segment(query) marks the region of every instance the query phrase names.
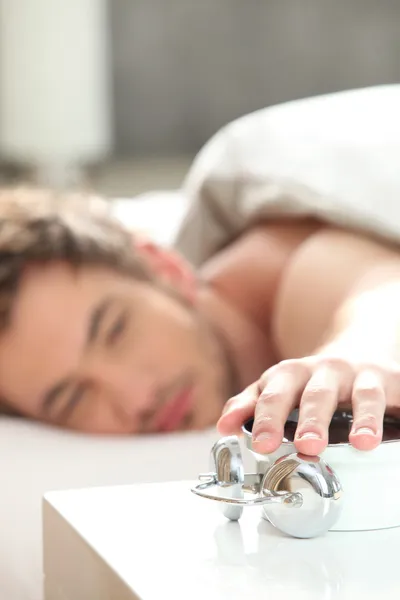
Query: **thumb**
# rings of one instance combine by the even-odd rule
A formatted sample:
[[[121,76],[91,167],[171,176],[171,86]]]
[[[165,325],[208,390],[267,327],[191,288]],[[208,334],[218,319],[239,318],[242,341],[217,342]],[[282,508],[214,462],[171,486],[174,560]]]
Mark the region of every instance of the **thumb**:
[[[218,432],[222,435],[231,435],[239,433],[244,422],[254,416],[256,403],[257,403],[259,393],[258,388],[258,381],[246,388],[243,392],[233,397],[226,403],[221,416],[217,423]]]

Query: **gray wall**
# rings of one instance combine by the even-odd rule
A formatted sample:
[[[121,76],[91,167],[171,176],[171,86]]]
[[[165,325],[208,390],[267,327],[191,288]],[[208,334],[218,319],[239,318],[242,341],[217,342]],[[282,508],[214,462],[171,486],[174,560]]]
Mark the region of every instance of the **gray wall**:
[[[270,104],[314,94],[400,80],[400,0],[110,0],[112,36],[115,103],[116,149],[119,154],[155,154],[195,152],[220,125],[239,115]]]

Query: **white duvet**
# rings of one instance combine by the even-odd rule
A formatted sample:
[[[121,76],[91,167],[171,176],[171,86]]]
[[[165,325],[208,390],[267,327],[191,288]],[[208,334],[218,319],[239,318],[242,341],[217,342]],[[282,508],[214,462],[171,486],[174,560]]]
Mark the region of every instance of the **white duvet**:
[[[255,112],[231,123],[216,134],[199,154],[187,178],[182,192],[189,202],[189,208],[175,245],[197,266],[254,221],[277,217],[310,215],[335,224],[358,228],[376,235],[400,242],[400,84],[343,92],[289,103]]]

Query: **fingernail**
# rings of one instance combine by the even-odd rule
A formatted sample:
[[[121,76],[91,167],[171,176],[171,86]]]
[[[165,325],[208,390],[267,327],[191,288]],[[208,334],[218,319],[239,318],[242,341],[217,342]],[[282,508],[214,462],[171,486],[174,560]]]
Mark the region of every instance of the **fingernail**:
[[[253,442],[257,442],[255,443],[262,442],[268,440],[270,440],[272,436],[271,435],[270,433],[265,432],[260,434],[254,438]]]
[[[304,434],[297,436],[297,439],[302,439],[300,440],[307,439],[321,439],[321,437],[318,433],[312,432],[305,432]]]
[[[375,435],[375,432],[370,428],[366,427],[362,427],[353,432],[357,435]]]

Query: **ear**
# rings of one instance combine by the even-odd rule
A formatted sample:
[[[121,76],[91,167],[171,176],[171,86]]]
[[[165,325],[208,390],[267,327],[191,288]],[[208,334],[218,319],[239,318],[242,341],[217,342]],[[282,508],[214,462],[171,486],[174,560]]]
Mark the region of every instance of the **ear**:
[[[152,241],[144,237],[140,236],[135,241],[135,246],[148,263],[153,272],[162,280],[171,285],[181,293],[191,304],[195,303],[197,288],[197,279],[191,266],[179,255],[172,250],[159,246]]]

